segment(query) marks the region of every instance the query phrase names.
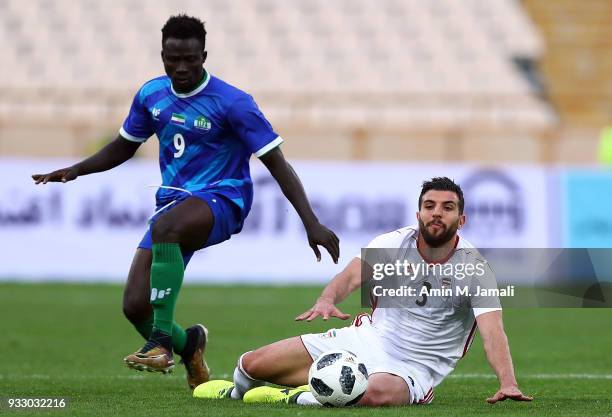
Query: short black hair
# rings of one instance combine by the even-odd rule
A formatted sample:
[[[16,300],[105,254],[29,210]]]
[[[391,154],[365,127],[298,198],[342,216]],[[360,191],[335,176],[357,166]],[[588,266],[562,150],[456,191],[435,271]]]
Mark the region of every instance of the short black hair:
[[[206,32],[204,24],[200,19],[184,14],[178,14],[180,15],[171,16],[166,22],[162,29],[162,47],[167,38],[187,39],[196,38],[201,44],[203,49],[205,49],[205,44]]]
[[[463,192],[460,186],[452,180],[447,177],[435,177],[430,180],[423,182],[421,192],[419,197],[418,206],[420,211],[422,202],[422,198],[424,194],[431,190],[442,191],[449,191],[453,192],[457,195],[459,202],[459,213],[463,215],[464,209],[464,199]]]

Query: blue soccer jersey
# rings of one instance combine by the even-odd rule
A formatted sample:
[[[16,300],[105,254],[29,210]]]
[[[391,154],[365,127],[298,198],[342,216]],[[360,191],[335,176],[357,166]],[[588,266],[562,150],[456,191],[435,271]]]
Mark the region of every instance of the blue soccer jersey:
[[[120,130],[120,135],[130,141],[144,142],[155,133],[159,140],[159,161],[163,185],[191,191],[207,190],[223,195],[239,207],[244,218],[250,209],[253,196],[252,182],[250,177],[249,160],[252,153],[259,157],[284,142],[263,115],[250,95],[205,72],[204,81],[192,92],[184,94],[175,92],[168,76],[158,77],[144,84],[135,96],[129,114]],[[174,200],[181,191],[160,187],[156,196],[158,205]]]

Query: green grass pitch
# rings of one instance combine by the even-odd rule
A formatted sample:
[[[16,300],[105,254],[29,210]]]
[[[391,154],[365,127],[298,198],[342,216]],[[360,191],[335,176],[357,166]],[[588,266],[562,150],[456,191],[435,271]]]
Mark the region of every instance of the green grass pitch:
[[[531,403],[504,402],[492,406],[485,403],[485,398],[493,394],[499,386],[485,359],[480,339],[476,339],[466,358],[462,359],[454,373],[436,389],[436,397],[432,405],[381,409],[312,409],[296,406],[248,406],[236,401],[208,401],[192,399],[186,384],[182,367],[169,376],[136,372],[123,367],[122,356],[139,348],[142,342],[121,314],[121,287],[113,285],[21,284],[0,284],[0,309],[2,324],[0,375],[0,397],[4,397],[0,414],[10,416],[42,415],[109,416],[315,416],[512,416],[519,415],[542,416],[612,416],[612,309],[508,309],[503,313],[520,387],[536,399]],[[205,323],[211,331],[207,358],[214,377],[229,378],[237,358],[243,352],[282,338],[344,325],[339,320],[307,324],[294,322],[293,318],[310,306],[320,291],[318,287],[185,286],[182,290],[177,309],[177,320],[185,326],[198,322]],[[69,398],[68,407],[62,410],[9,410],[6,406],[6,397],[47,397],[64,396]],[[359,312],[358,297],[352,297],[341,307],[349,313]]]

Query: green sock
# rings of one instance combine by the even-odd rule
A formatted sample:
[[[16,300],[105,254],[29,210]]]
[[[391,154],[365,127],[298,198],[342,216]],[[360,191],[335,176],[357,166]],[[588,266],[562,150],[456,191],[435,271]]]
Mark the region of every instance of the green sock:
[[[152,248],[153,252],[153,258],[151,268],[151,304],[153,308],[153,330],[157,330],[173,337],[173,320],[176,301],[182,284],[184,272],[184,264],[179,244],[177,243],[154,243]]]
[[[187,335],[184,329],[179,325],[175,322],[173,322],[172,327],[172,340],[173,350],[178,353],[182,352],[184,350],[186,343]],[[136,329],[142,336],[146,340],[148,340],[152,332],[153,324],[153,315],[150,318],[143,322],[133,325]]]
[[[172,327],[172,340],[173,350],[178,353],[182,352],[186,346],[187,335],[184,329],[175,322],[173,322]]]

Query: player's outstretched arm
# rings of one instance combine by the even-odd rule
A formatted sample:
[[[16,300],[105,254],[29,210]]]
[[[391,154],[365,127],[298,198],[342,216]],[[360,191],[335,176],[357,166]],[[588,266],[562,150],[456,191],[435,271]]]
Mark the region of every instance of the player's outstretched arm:
[[[325,288],[313,307],[295,318],[296,321],[310,321],[320,316],[326,321],[331,317],[336,317],[345,320],[351,317],[349,314],[343,313],[334,305],[343,301],[347,296],[361,285],[361,260],[358,258],[353,258],[345,268],[340,273],[335,276]]]
[[[125,162],[133,156],[141,143],[128,140],[119,135],[116,139],[107,145],[95,154],[88,158],[70,167],[64,168],[45,174],[37,174],[31,175],[36,184],[51,182],[66,182],[74,180],[79,176],[105,171],[113,168]]]
[[[491,404],[508,399],[519,401],[532,401],[533,397],[524,395],[519,388],[515,376],[507,338],[503,327],[502,314],[501,310],[496,310],[482,314],[477,317],[477,325],[481,335],[488,361],[498,377],[500,388],[494,395],[486,400]]]
[[[308,200],[302,184],[294,170],[286,160],[278,146],[260,157],[261,160],[276,180],[284,194],[296,210],[304,225],[307,233],[309,244],[317,257],[317,261],[321,261],[321,255],[317,245],[323,246],[328,252],[336,264],[338,262],[339,254],[339,239],[334,233],[319,222],[312,209]]]

